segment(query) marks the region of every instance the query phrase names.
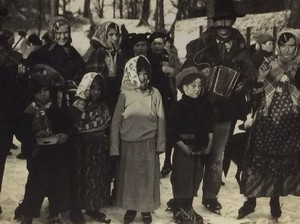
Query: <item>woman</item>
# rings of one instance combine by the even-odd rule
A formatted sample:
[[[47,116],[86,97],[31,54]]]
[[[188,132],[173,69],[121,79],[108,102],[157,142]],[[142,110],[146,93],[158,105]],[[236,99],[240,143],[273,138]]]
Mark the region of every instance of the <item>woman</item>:
[[[278,57],[269,63],[265,62],[260,66],[257,81],[257,88],[255,92],[263,96],[262,101],[256,115],[256,119],[253,126],[249,147],[245,158],[242,179],[241,191],[248,199],[239,210],[238,219],[242,218],[255,211],[256,197],[270,197],[270,208],[272,217],[277,220],[281,215],[281,209],[279,197],[290,194],[300,196],[300,150],[299,146],[300,140],[300,117],[299,113],[300,87],[300,82],[299,57],[297,56],[299,43],[296,34],[291,30],[282,32],[278,37],[277,43],[278,47]]]
[[[117,65],[120,64],[119,61],[120,60],[118,50],[119,52],[119,44],[120,34],[119,27],[115,22],[108,21],[101,24],[96,30],[90,42],[90,46],[89,48],[83,57],[87,63],[85,72],[96,72],[104,76],[107,81],[108,98],[107,102],[111,113],[113,113],[119,94],[120,85],[121,81],[121,74],[118,73]]]
[[[144,223],[148,224],[152,222],[151,213],[160,206],[160,194],[159,183],[160,179],[159,168],[159,154],[164,152],[165,140],[165,124],[163,107],[161,97],[157,89],[149,86],[149,78],[151,71],[151,67],[149,62],[145,56],[137,56],[132,58],[126,63],[124,76],[122,82],[121,92],[112,121],[111,130],[110,155],[116,157],[120,157],[120,163],[117,175],[117,205],[127,210],[124,217],[125,224],[131,223],[139,210],[142,214],[142,219]]]

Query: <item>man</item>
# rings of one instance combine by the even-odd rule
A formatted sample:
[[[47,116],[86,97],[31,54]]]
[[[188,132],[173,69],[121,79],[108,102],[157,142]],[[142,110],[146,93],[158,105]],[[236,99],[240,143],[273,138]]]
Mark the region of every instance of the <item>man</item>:
[[[207,29],[200,38],[191,41],[186,47],[187,51],[186,60],[182,68],[196,66],[210,80],[211,68],[221,68],[215,66],[223,66],[228,67],[230,71],[235,71],[239,74],[237,82],[231,94],[227,95],[217,94],[213,91],[208,91],[208,97],[212,105],[214,113],[214,134],[211,151],[208,155],[204,176],[203,185],[203,191],[202,204],[209,210],[219,214],[222,207],[217,198],[220,188],[222,180],[222,174],[223,152],[228,138],[234,127],[235,121],[247,113],[245,100],[245,94],[248,84],[255,72],[252,62],[248,55],[245,40],[239,31],[231,27],[238,17],[245,16],[236,12],[234,8],[234,4],[232,0],[217,0],[215,3],[215,14],[213,18],[214,26]],[[225,75],[229,78],[229,73]]]

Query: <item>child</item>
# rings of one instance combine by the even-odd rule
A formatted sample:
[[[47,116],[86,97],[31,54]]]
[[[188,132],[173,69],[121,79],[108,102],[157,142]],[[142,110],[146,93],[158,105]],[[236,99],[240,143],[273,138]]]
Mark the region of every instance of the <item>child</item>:
[[[68,138],[72,132],[72,128],[70,120],[63,108],[58,108],[54,100],[52,100],[52,80],[50,80],[50,74],[46,74],[46,70],[41,70],[32,75],[28,85],[33,97],[33,101],[26,109],[24,113],[23,132],[25,142],[31,146],[31,151],[27,158],[27,168],[29,173],[25,189],[24,200],[20,206],[20,210],[22,215],[21,224],[31,224],[34,218],[39,216],[44,197],[48,197],[49,201],[49,224],[61,223],[58,213],[65,212],[69,209],[68,205],[69,193],[69,183],[68,179],[69,175],[68,162],[69,159],[68,150],[66,146]]]
[[[164,112],[161,97],[157,89],[149,86],[149,77],[151,74],[151,67],[149,62],[145,56],[137,56],[132,58],[126,63],[122,82],[121,91],[115,111],[112,119],[110,156],[120,156],[120,162],[117,177],[117,197],[116,201],[117,205],[127,210],[124,217],[125,223],[131,223],[134,219],[138,211],[141,211],[142,219],[144,223],[152,223],[152,218],[151,213],[160,206],[160,194],[159,183],[160,179],[159,154],[165,151],[165,125]]]
[[[196,197],[203,174],[203,154],[207,154],[210,148],[212,139],[211,126],[211,108],[209,104],[203,96],[203,84],[202,77],[195,67],[190,67],[181,71],[176,77],[176,86],[183,94],[181,100],[177,102],[171,110],[167,122],[167,139],[171,146],[174,146],[173,163],[173,170],[171,176],[171,180],[174,198],[173,217],[177,223],[203,223],[203,218],[193,210],[192,204],[194,195]]]
[[[72,198],[78,200],[74,202],[70,215],[71,220],[75,223],[85,223],[80,209],[85,209],[87,215],[99,221],[106,222],[110,221],[106,219],[106,215],[99,210],[108,205],[110,193],[110,180],[109,143],[108,137],[111,117],[108,107],[104,101],[105,85],[105,79],[100,73],[90,72],[85,74],[77,90],[76,97],[78,97],[71,108],[71,113],[75,119],[76,128],[78,134],[74,139],[75,143],[74,162],[74,175],[75,181],[72,185],[74,189],[74,194]]]

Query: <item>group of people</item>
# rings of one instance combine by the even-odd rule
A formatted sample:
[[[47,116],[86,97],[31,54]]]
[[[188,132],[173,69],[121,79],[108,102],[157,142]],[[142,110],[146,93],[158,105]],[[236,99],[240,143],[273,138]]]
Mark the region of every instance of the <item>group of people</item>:
[[[160,205],[160,178],[165,177],[171,172],[173,198],[167,203],[177,224],[204,223],[203,217],[193,209],[193,201],[203,180],[202,205],[210,211],[220,214],[222,206],[217,197],[222,183],[223,154],[227,141],[234,133],[235,124],[238,119],[244,120],[247,114],[252,112],[252,125],[247,131],[246,151],[240,189],[247,199],[238,212],[238,220],[254,212],[257,197],[270,197],[270,213],[275,220],[281,216],[280,196],[300,195],[300,148],[298,143],[300,134],[299,121],[300,77],[298,49],[298,35],[292,30],[281,31],[276,41],[277,53],[273,51],[274,38],[264,33],[257,37],[260,49],[251,54],[241,33],[232,27],[237,17],[245,16],[235,11],[233,1],[217,0],[215,4],[214,26],[207,29],[201,37],[190,42],[186,47],[186,60],[181,66],[176,50],[170,38],[163,33],[128,33],[121,35],[119,26],[111,21],[100,23],[90,40],[90,47],[82,57],[72,45],[70,22],[63,16],[52,18],[49,28],[49,42],[28,53],[25,59],[8,45],[6,35],[0,35],[0,96],[3,103],[0,112],[1,187],[6,157],[10,148],[13,134],[18,130],[18,137],[26,154],[28,174],[24,196],[15,213],[22,224],[31,224],[34,218],[39,217],[43,201],[46,196],[49,202],[49,224],[61,223],[59,214],[68,210],[73,223],[80,224],[85,222],[83,213],[100,222],[110,223],[102,209],[112,203],[126,210],[123,223],[131,223],[140,211],[144,223],[152,223],[152,214]],[[165,153],[164,165],[160,171],[159,155]],[[183,94],[177,102],[177,89]]]

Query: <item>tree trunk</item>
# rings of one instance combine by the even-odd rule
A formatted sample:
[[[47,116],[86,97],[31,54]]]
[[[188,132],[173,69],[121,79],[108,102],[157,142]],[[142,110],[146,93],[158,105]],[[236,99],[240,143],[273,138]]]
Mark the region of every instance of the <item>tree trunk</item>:
[[[113,0],[113,18],[116,18],[116,12],[115,14],[116,10],[116,0]]]
[[[120,6],[119,4],[120,14],[120,18],[123,19],[123,0],[120,0]]]
[[[90,10],[90,2],[92,1],[88,0],[85,0],[84,2],[84,6],[83,17],[88,18],[89,18]]]
[[[50,3],[51,18],[52,18],[58,15],[59,13],[59,0],[51,0]]]
[[[141,18],[138,24],[138,26],[140,26],[144,25],[149,26],[149,22],[148,22],[150,14],[150,0],[144,0],[143,2],[142,9],[142,13]]]
[[[291,12],[288,22],[287,27],[291,28],[298,29],[300,28],[300,22],[299,24],[300,18],[300,1],[298,0],[293,0],[291,3]]]
[[[175,27],[177,20],[180,20],[178,19],[182,17],[180,16],[182,11],[183,7],[184,0],[181,0],[178,5],[178,8],[175,19],[172,24],[168,33],[170,33],[170,35],[173,39],[174,41],[175,37]]]
[[[157,16],[156,14],[157,18],[155,24],[155,31],[163,32],[167,31],[165,30],[164,17],[164,0],[157,0],[156,3],[157,3],[156,8]]]
[[[213,22],[212,18],[214,15],[214,6],[215,0],[206,0],[207,16],[207,27],[209,27],[213,26]]]

